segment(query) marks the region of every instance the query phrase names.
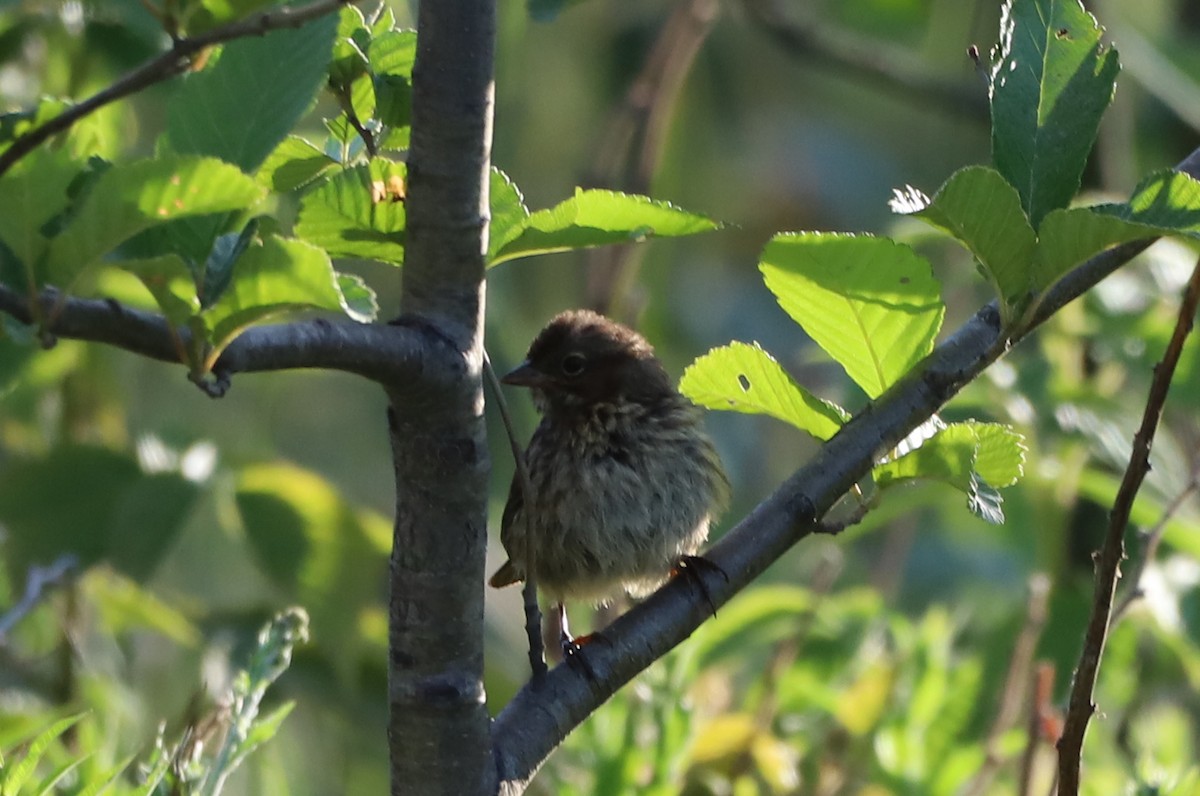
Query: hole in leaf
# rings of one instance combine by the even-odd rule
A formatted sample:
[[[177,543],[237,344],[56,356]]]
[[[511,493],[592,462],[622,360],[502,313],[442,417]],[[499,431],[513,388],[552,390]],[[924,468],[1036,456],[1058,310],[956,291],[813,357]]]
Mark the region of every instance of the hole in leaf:
[[[1056,31],[1056,37],[1060,39],[1069,38],[1069,30],[1066,28],[1061,28]]]
[[[750,382],[745,374],[738,374],[738,381],[744,392],[749,392],[750,388]]]

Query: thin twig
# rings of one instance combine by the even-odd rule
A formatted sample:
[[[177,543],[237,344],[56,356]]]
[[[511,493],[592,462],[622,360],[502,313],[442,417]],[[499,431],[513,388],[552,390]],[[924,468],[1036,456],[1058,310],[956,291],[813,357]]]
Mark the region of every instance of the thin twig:
[[[963,796],[975,796],[986,793],[1005,760],[1001,752],[1004,736],[1016,723],[1024,706],[1029,704],[1030,683],[1035,678],[1034,654],[1046,620],[1050,583],[1049,579],[1044,573],[1036,573],[1030,578],[1028,586],[1029,594],[1024,622],[1016,640],[1002,692],[1000,706],[989,732],[985,746],[986,756],[983,764],[972,780],[962,791]]]
[[[191,68],[193,56],[211,46],[240,38],[263,35],[272,30],[298,27],[326,15],[356,0],[316,0],[308,5],[296,7],[284,7],[252,16],[192,37],[175,39],[171,48],[139,66],[106,88],[76,104],[34,129],[18,137],[0,156],[0,176],[51,137],[68,129],[74,124],[98,109],[150,86],[181,74]]]
[[[526,531],[525,536],[525,570],[522,591],[529,649],[529,660],[534,682],[538,683],[544,678],[548,670],[545,658],[545,650],[541,633],[542,619],[537,599],[537,589],[534,574],[534,558],[537,546],[533,543],[533,534]],[[516,478],[525,504],[524,518],[530,516],[535,494],[525,461],[523,450],[516,436],[515,429],[502,392],[501,383],[491,366],[490,357],[484,352],[484,372],[494,394],[514,459]]]
[[[1063,734],[1058,744],[1059,795],[1074,796],[1079,792],[1082,745],[1088,722],[1096,709],[1092,701],[1100,662],[1107,636],[1120,564],[1125,556],[1124,535],[1134,499],[1149,469],[1149,453],[1170,385],[1185,342],[1192,328],[1200,296],[1200,261],[1198,261],[1184,293],[1176,325],[1161,362],[1156,366],[1141,424],[1133,440],[1133,450],[1111,512],[1108,530],[1097,560],[1095,592],[1084,645],[1073,682]]]
[[[61,556],[48,566],[31,566],[27,574],[25,588],[22,598],[0,617],[0,644],[4,643],[9,632],[27,615],[34,609],[51,590],[69,577],[78,566],[78,559],[75,555],[67,554]]]

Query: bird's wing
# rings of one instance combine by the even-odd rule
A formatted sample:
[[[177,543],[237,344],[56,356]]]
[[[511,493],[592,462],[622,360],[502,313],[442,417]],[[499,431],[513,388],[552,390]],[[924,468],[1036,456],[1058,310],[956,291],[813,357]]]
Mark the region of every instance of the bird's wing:
[[[524,534],[523,523],[517,522],[517,517],[524,505],[524,495],[515,473],[510,486],[508,498],[502,515],[501,532],[501,540],[510,558],[489,578],[489,585],[495,588],[500,588],[522,580],[524,575],[513,562],[515,547],[523,544]]]

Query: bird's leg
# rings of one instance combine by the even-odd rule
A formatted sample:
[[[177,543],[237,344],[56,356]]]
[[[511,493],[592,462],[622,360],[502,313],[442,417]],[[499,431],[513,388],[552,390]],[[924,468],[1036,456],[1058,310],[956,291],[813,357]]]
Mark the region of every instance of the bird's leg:
[[[596,675],[583,653],[583,646],[598,638],[604,638],[600,635],[595,633],[577,637],[571,637],[565,604],[561,602],[556,605],[560,630],[560,643],[563,659],[568,665],[580,667],[585,675],[591,680],[597,680]]]
[[[684,576],[697,586],[715,617],[717,613],[717,609],[711,593],[703,577],[702,570],[715,573],[728,583],[729,580],[728,574],[716,564],[708,559],[698,555],[685,555],[680,557],[671,571],[671,577]]]

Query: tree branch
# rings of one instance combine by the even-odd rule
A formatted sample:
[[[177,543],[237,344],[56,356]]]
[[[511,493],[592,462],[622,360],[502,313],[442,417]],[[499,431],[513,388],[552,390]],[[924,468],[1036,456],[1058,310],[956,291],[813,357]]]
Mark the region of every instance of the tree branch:
[[[111,85],[71,107],[34,129],[16,138],[0,156],[0,176],[16,163],[54,135],[63,132],[96,110],[148,87],[179,75],[191,68],[193,56],[211,46],[240,38],[263,35],[272,30],[286,28],[298,28],[357,0],[316,0],[304,6],[283,7],[222,26],[192,37],[175,39],[171,48],[131,71]]]
[[[882,453],[892,448],[1008,349],[1051,315],[1151,243],[1147,240],[1098,254],[1052,288],[1030,323],[1010,337],[1003,336],[996,304],[985,306],[896,384],[846,424],[816,455],[704,554],[727,575],[729,579],[707,578],[707,594],[718,608],[741,590],[801,539],[819,530],[818,519],[872,468]],[[633,677],[690,635],[710,614],[708,601],[687,579],[676,578],[613,623],[604,633],[609,643],[586,648],[592,679],[572,667],[555,667],[538,689],[524,687],[495,720],[492,735],[501,793],[519,794],[555,746],[578,724]],[[1200,148],[1177,168],[1194,176],[1200,175]]]
[[[1107,532],[1096,562],[1095,589],[1084,645],[1072,686],[1063,733],[1058,743],[1059,796],[1075,796],[1079,790],[1082,747],[1087,727],[1095,708],[1092,698],[1107,637],[1121,562],[1125,559],[1124,537],[1134,499],[1150,467],[1149,454],[1173,376],[1185,342],[1192,329],[1200,300],[1200,261],[1198,261],[1185,291],[1175,328],[1161,361],[1155,369],[1141,424],[1134,438],[1131,456],[1112,508]]]
[[[452,350],[451,346],[418,325],[361,324],[345,319],[316,319],[251,327],[234,340],[217,361],[213,371],[223,378],[233,374],[301,368],[328,368],[352,373],[377,381],[391,383],[419,380],[428,386],[452,384],[461,376],[463,365],[435,355],[438,349]],[[66,297],[51,289],[40,294],[41,316],[55,318],[47,330],[51,336],[104,343],[159,361],[180,363],[178,340],[186,347],[191,334],[185,329],[173,329],[162,316],[124,306],[113,300]],[[0,310],[26,324],[34,322],[26,297],[6,286],[0,285]]]

